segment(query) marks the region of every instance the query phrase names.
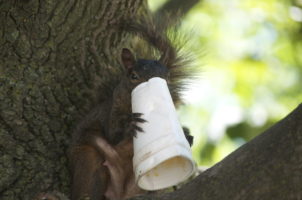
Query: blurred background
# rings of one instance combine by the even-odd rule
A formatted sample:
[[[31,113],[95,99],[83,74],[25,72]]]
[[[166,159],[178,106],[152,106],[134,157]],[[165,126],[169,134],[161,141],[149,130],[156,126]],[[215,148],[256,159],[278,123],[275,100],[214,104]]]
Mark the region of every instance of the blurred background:
[[[195,159],[199,165],[210,166],[216,163],[240,146],[247,142],[284,117],[302,102],[302,41],[302,0],[192,0],[148,0],[149,7],[154,13],[158,13],[164,8],[168,10],[174,6],[183,9],[182,27],[183,31],[192,30],[190,34],[193,46],[190,50],[197,57],[196,62],[200,65],[201,77],[190,85],[190,89],[184,94],[186,104],[179,109],[179,114],[182,124],[188,127],[194,137],[193,153]]]

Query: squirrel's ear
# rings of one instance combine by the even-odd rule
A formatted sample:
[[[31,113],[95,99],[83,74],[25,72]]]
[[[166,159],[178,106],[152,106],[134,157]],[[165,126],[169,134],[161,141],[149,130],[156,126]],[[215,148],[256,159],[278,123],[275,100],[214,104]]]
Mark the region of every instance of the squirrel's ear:
[[[132,53],[129,49],[125,48],[124,49],[123,47],[121,56],[122,62],[123,64],[126,69],[129,70],[134,67],[135,61],[135,59]]]

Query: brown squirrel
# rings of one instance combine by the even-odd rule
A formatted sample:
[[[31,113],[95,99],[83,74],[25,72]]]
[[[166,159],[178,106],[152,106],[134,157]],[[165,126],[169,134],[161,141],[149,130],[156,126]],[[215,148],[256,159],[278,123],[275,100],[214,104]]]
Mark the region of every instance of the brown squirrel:
[[[146,41],[148,45],[153,47],[150,54],[146,56],[154,55],[154,59],[136,59],[130,50],[126,48],[122,49],[121,56],[121,61],[123,66],[124,72],[114,78],[118,80],[111,83],[108,89],[105,85],[99,89],[98,93],[104,93],[103,97],[96,100],[97,103],[78,125],[73,135],[73,141],[70,150],[70,159],[72,175],[72,200],[77,200],[81,198],[88,197],[92,200],[113,199],[119,200],[131,197],[145,192],[136,186],[133,173],[132,164],[133,149],[132,138],[139,132],[143,132],[139,125],[145,122],[141,113],[131,113],[131,91],[139,84],[153,77],[161,77],[167,81],[174,103],[180,102],[180,93],[183,89],[185,85],[185,80],[191,77],[192,72],[187,67],[188,60],[186,56],[181,55],[181,48],[173,46],[172,42],[168,36],[168,27],[163,26],[150,19],[144,19],[140,21],[125,23],[122,26],[122,30],[132,33]],[[192,144],[192,136],[189,135],[188,129],[183,129],[190,144]]]

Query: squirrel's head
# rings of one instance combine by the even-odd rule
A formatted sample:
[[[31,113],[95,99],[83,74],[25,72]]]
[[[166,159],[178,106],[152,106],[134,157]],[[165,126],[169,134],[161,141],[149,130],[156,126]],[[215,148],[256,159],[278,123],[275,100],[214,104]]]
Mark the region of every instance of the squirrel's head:
[[[132,53],[129,49],[125,48],[122,51],[121,58],[123,65],[126,70],[127,75],[127,79],[132,88],[143,82],[147,81],[151,78],[155,77],[159,77],[164,79],[168,81],[169,72],[168,68],[160,63],[159,61],[155,60],[138,59],[136,60]]]

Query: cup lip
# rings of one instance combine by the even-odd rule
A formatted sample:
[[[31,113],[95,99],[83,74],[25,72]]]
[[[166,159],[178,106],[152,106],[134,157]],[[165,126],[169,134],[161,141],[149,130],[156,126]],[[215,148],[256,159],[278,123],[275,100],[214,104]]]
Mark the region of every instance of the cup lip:
[[[184,152],[180,153],[174,152],[174,154],[187,160],[190,164],[190,168],[186,174],[177,182],[166,184],[165,186],[161,187],[148,187],[148,185],[144,185],[140,184],[141,178],[143,178],[146,174],[147,173],[153,169],[155,167],[150,167],[149,169],[145,169],[140,175],[138,174],[137,173],[138,168],[135,168],[135,170],[136,182],[139,187],[145,190],[151,191],[163,189],[171,187],[171,186],[176,185],[186,180],[187,179],[194,173],[195,169],[195,163],[192,159],[188,154],[188,152]],[[167,157],[163,159],[156,165],[154,166],[157,166],[166,161],[175,157],[176,156],[170,156],[172,157]]]
[[[150,82],[157,81],[166,82],[166,80],[160,77],[153,77],[147,80],[148,81],[143,82],[138,85],[132,90],[131,95],[134,95],[132,94],[138,91],[143,87]]]
[[[137,172],[137,169],[141,168],[141,165],[144,165],[149,162],[153,162],[154,157],[158,158],[158,162],[148,167],[144,167],[144,170],[141,171],[144,171],[140,174],[142,175],[149,171],[156,166],[161,163],[175,156],[181,156],[190,160],[193,162],[191,155],[192,154],[192,150],[188,147],[179,143],[175,142],[163,148],[159,151],[158,151],[151,155],[153,156],[148,156],[146,159],[140,160],[136,158],[136,160],[133,156],[133,167]],[[162,155],[162,151],[167,151],[167,150],[171,153],[163,155]],[[158,156],[160,153],[162,156]],[[174,148],[177,147],[177,149]],[[170,150],[173,149],[173,151]]]

